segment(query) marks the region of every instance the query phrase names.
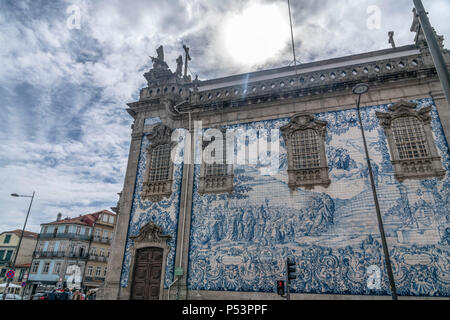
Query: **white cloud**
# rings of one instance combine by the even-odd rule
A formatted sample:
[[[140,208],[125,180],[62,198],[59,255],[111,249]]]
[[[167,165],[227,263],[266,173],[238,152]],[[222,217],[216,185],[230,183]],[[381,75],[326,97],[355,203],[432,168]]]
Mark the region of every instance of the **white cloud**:
[[[125,111],[126,103],[136,99],[139,91],[146,83],[142,75],[150,66],[149,55],[155,55],[155,50],[160,44],[164,44],[166,60],[171,68],[175,69],[175,59],[183,53],[182,44],[190,46],[192,59],[190,69],[202,78],[225,76],[260,68],[287,65],[292,58],[289,44],[280,52],[274,52],[267,61],[254,65],[237,63],[224,48],[223,28],[225,20],[255,3],[270,3],[285,11],[288,20],[286,1],[252,0],[209,1],[191,0],[170,1],[150,0],[136,0],[129,2],[118,0],[70,0],[55,2],[25,0],[3,3],[0,13],[0,85],[2,120],[0,131],[0,230],[21,228],[28,204],[25,198],[11,198],[9,193],[36,194],[29,222],[30,230],[39,232],[39,224],[54,219],[58,212],[71,216],[100,210],[116,204],[117,192],[121,191],[127,163],[132,120]],[[381,0],[303,1],[291,2],[298,58],[303,62],[387,48],[387,31],[395,30],[397,46],[411,43],[414,36],[409,30],[412,18],[412,2],[408,0],[393,1]],[[423,0],[438,33],[450,37],[450,23],[446,14],[450,9],[450,3],[445,0]],[[381,10],[380,30],[368,30],[366,24],[368,5],[378,5]],[[73,4],[81,9],[81,29],[67,29],[67,7]],[[277,23],[266,18],[268,25]]]

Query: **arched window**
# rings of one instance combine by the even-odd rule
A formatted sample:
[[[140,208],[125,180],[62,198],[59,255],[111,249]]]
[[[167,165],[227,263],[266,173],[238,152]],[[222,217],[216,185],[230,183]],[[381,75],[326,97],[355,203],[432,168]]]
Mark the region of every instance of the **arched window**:
[[[442,178],[445,174],[441,163],[441,159],[437,151],[433,137],[431,125],[431,106],[416,110],[417,104],[402,101],[389,107],[389,112],[377,112],[376,114],[384,131],[388,141],[393,166],[396,178],[401,182],[406,179],[423,179],[433,177]]]
[[[205,138],[207,136],[209,131],[212,135],[209,141],[203,140],[203,159],[201,169],[199,185],[199,193],[204,194],[211,193],[215,194],[224,193],[229,193],[233,191],[233,164],[226,164],[226,130],[222,128],[220,129],[208,129],[205,134]]]
[[[171,141],[172,129],[162,124],[158,124],[153,130],[151,134],[147,136],[150,143],[150,145],[147,150],[146,168],[141,196],[143,200],[149,200],[154,202],[158,202],[165,198],[169,198],[172,192],[172,188],[173,164],[171,160],[171,150],[173,142]]]
[[[281,128],[282,135],[285,141],[288,155],[288,167],[289,187],[293,190],[299,187],[303,187],[307,189],[314,188],[314,186],[319,186],[328,187],[330,183],[328,175],[328,169],[325,150],[326,122],[314,119],[313,116],[307,113],[303,113],[293,116],[289,124]]]
[[[292,147],[293,169],[302,169],[315,168],[320,167],[320,154],[319,147],[318,134],[312,129],[308,129],[304,130],[300,130],[293,133],[292,138]]]
[[[416,117],[408,116],[396,118],[392,122],[392,131],[397,151],[398,151],[400,160],[425,158],[429,156],[425,134],[423,128],[423,124]]]
[[[156,147],[152,149],[151,153],[149,181],[164,181],[169,179],[170,161],[170,156],[171,148],[169,144],[165,144]]]

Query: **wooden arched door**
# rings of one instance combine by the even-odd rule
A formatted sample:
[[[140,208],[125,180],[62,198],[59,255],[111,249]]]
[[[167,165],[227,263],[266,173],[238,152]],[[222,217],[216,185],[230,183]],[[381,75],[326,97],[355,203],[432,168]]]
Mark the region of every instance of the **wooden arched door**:
[[[159,300],[161,279],[163,254],[163,249],[155,247],[146,247],[148,248],[137,249],[136,254],[134,268],[131,296],[131,300]]]

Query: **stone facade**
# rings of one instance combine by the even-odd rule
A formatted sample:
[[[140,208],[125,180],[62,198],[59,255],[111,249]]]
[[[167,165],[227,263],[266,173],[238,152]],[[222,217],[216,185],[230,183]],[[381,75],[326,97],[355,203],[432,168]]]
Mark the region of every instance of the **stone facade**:
[[[301,65],[205,81],[191,81],[160,64],[146,76],[150,86],[141,90],[140,101],[130,104],[127,110],[134,120],[128,165],[123,189],[118,206],[118,217],[105,286],[99,296],[104,299],[130,299],[133,282],[134,251],[143,246],[138,240],[142,228],[149,225],[157,226],[166,239],[159,245],[164,251],[160,299],[278,299],[275,280],[284,279],[284,261],[287,256],[295,259],[299,276],[292,284],[293,299],[312,298],[384,298],[390,294],[379,233],[352,88],[357,83],[365,82],[370,85],[370,92],[362,97],[362,121],[368,143],[398,294],[403,297],[449,297],[450,216],[449,185],[450,160],[448,145],[450,134],[450,113],[427,48],[413,46],[395,48]],[[279,142],[279,150],[270,152],[279,162],[276,168],[267,168],[262,163],[233,165],[233,188],[231,192],[206,194],[199,191],[201,176],[201,141],[194,142],[194,137],[206,129],[219,127],[231,130],[266,130],[273,144]],[[442,172],[434,177],[422,178],[396,177],[385,131],[376,114],[389,112],[389,108],[402,100],[420,109],[429,108],[430,126],[436,150],[433,161],[439,158]],[[326,183],[305,186],[289,183],[288,171],[289,163],[285,139],[278,133],[304,113],[311,115],[318,124],[325,126],[323,132],[326,162]],[[179,157],[197,159],[195,163],[173,164],[171,193],[155,202],[142,197],[145,184],[148,151],[152,136],[159,125],[190,130],[193,148],[188,152],[181,151]],[[380,286],[374,289],[367,285],[370,267],[380,272]],[[203,129],[195,131],[193,123],[201,120]],[[250,136],[241,146],[257,144]],[[448,65],[450,61],[449,53],[444,50]]]

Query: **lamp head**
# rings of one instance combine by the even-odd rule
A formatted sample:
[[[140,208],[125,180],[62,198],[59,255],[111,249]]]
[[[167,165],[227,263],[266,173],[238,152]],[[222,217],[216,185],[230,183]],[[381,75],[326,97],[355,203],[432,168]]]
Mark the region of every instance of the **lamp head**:
[[[352,92],[355,94],[360,95],[368,92],[369,90],[369,85],[365,83],[362,83],[358,84],[352,88]]]
[[[19,197],[19,195],[15,193],[11,194],[12,197]]]

